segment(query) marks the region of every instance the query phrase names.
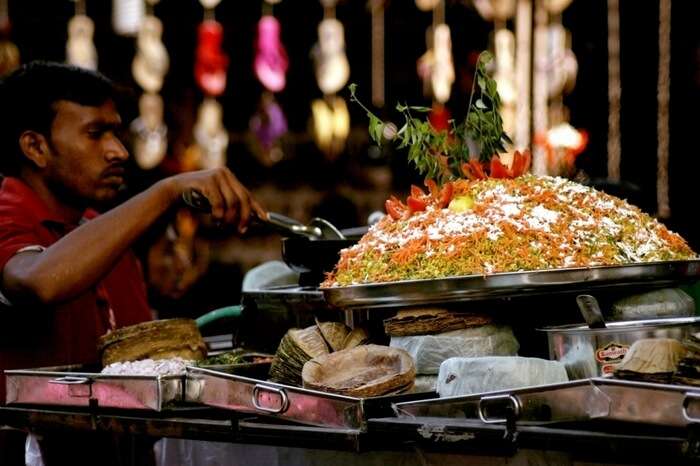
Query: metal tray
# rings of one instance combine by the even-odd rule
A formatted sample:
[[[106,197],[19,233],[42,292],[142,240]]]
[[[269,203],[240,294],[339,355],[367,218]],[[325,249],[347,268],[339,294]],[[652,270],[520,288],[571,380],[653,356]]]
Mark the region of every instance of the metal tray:
[[[700,387],[648,383],[606,378],[593,378],[571,382],[456,397],[449,397],[432,400],[398,403],[393,404],[397,417],[420,418],[441,418],[477,420],[487,424],[501,424],[509,422],[525,425],[541,425],[551,423],[600,419],[677,427],[684,427],[693,423],[700,423]]]
[[[365,431],[367,418],[392,414],[392,403],[435,397],[436,393],[423,393],[365,398],[357,398],[317,391],[281,384],[190,366],[187,371],[186,401],[231,410],[238,412],[272,416],[308,425]]]
[[[171,402],[182,401],[183,397],[185,377],[176,375],[168,376],[143,376],[105,375],[92,371],[87,366],[73,365],[32,369],[14,370],[6,370],[6,401],[8,405],[21,404],[113,408],[154,410],[161,411]]]
[[[643,263],[614,266],[600,266],[585,268],[558,269],[522,272],[497,273],[489,275],[469,275],[436,279],[412,280],[329,288],[323,289],[324,296],[330,305],[343,309],[367,309],[400,307],[528,295],[587,291],[613,288],[632,287],[666,286],[700,279],[700,260]]]

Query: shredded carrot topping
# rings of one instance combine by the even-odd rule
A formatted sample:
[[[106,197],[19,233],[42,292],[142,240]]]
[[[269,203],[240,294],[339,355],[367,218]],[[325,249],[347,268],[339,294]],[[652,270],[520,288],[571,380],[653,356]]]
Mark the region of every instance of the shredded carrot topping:
[[[474,200],[473,208],[464,212],[455,212],[437,205],[429,205],[426,210],[398,219],[387,216],[371,228],[358,244],[342,251],[340,260],[321,286],[325,287],[478,274],[483,275],[495,273],[690,259],[697,257],[682,237],[670,231],[663,225],[627,202],[585,186],[560,178],[526,175],[515,179],[458,180],[453,183],[454,197],[469,196]]]

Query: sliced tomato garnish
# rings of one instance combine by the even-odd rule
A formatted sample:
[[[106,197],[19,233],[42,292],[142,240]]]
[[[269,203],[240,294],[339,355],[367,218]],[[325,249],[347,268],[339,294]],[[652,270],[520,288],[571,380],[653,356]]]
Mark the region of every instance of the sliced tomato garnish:
[[[470,160],[469,164],[470,164],[472,172],[472,173],[476,179],[485,179],[487,178],[487,174],[485,173],[484,168],[480,162],[476,160]]]
[[[521,154],[519,151],[515,151],[513,160],[512,169],[512,174],[514,178],[518,177],[524,174],[529,170],[530,166],[531,159],[531,155],[529,151],[525,151]]]
[[[475,178],[473,174],[471,169],[471,165],[467,163],[462,163],[460,168],[463,176],[464,177],[470,180],[474,180]]]
[[[432,197],[437,197],[439,193],[439,190],[436,182],[432,179],[426,179],[424,182],[425,186],[428,187],[429,192]]]
[[[385,207],[387,214],[395,220],[398,220],[404,217],[404,216],[408,211],[408,207],[392,195],[391,198],[385,201]]]
[[[495,178],[512,178],[512,175],[508,167],[501,162],[499,157],[495,156],[491,158],[490,167],[490,177]]]
[[[416,198],[412,196],[407,197],[407,202],[409,213],[412,213],[426,210],[428,203],[426,199],[422,198]]]
[[[451,182],[447,182],[442,188],[439,195],[438,199],[438,205],[440,208],[444,208],[448,206],[453,197],[454,191],[454,187]]]
[[[406,211],[401,204],[391,199],[387,199],[384,203],[384,208],[386,209],[386,213],[395,220],[400,220],[403,215]]]
[[[411,190],[411,197],[417,198],[418,199],[422,198],[426,196],[425,192],[419,187],[415,185],[411,185],[410,192]]]

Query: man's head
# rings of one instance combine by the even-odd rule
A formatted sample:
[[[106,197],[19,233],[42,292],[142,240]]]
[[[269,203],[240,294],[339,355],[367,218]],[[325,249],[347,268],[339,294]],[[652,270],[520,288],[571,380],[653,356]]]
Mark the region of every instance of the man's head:
[[[26,173],[40,176],[51,190],[62,196],[69,196],[71,201],[81,200],[86,203],[108,201],[114,198],[123,181],[123,165],[129,155],[117,136],[121,121],[115,102],[115,89],[112,82],[99,73],[63,64],[46,62],[33,62],[20,68],[0,83],[0,173],[17,176]]]

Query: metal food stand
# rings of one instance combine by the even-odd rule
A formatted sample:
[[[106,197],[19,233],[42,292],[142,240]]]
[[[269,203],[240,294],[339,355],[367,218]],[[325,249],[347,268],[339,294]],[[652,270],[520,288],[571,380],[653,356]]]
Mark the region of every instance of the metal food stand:
[[[661,455],[669,465],[700,462],[700,387],[669,385],[594,378],[559,384],[440,399],[435,392],[360,399],[294,387],[206,368],[188,367],[184,377],[108,377],[84,371],[79,367],[34,370],[7,371],[8,404],[0,408],[0,424],[41,433],[55,430],[112,432],[155,439],[163,437],[308,449],[367,454],[444,455],[460,458],[475,456],[513,459],[524,452],[553,451],[591,462],[644,463]],[[548,293],[554,280],[558,292],[588,291],[590,284],[616,288],[664,285],[697,279],[700,274],[700,260],[688,262],[586,270],[511,274],[493,279],[498,297],[515,297],[531,291]],[[365,286],[360,296],[348,297],[347,290],[323,290],[328,302],[341,303],[353,313],[358,311],[379,316],[387,307],[393,308],[404,291],[409,305],[421,302],[413,293],[399,288],[390,301],[379,299]],[[468,283],[485,277],[464,277],[419,284],[423,294],[422,302],[434,301],[437,292],[444,302],[479,300],[490,293],[470,295]],[[290,287],[282,291],[275,289],[268,295],[259,290],[244,300],[279,302],[281,295],[298,292],[285,305],[301,304],[303,313],[313,306],[324,307],[323,296],[318,290]],[[528,285],[503,287],[498,280],[515,280]],[[150,390],[146,398],[140,395],[146,386]],[[327,311],[338,311],[326,303]],[[581,274],[592,278],[580,281]]]

